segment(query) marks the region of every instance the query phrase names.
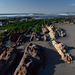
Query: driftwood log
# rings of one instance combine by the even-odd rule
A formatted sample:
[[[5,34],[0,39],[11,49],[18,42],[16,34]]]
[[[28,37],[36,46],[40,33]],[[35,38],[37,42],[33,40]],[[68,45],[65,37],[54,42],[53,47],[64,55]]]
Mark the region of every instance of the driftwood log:
[[[14,75],[35,75],[35,72],[37,72],[38,67],[42,65],[44,66],[44,64],[43,64],[45,61],[43,57],[45,55],[43,54],[44,52],[42,51],[42,47],[31,43],[30,44],[29,43],[24,51],[24,54],[19,64],[14,73]]]
[[[55,37],[55,33],[52,28],[54,27],[52,26],[46,26],[47,28],[50,32],[49,33],[51,40],[56,39]]]
[[[59,44],[54,40],[53,39],[52,43],[55,48],[60,55],[61,55],[61,59],[66,62],[68,63],[72,63],[72,59],[70,55],[66,52],[65,47],[63,44],[64,43],[59,43]]]
[[[60,55],[61,55],[62,60],[68,63],[72,63],[72,58],[66,51],[64,47],[63,43],[60,43],[58,44],[55,39],[56,39],[55,36],[55,34],[53,30],[53,26],[46,26],[50,32],[49,33],[52,43],[52,44]]]

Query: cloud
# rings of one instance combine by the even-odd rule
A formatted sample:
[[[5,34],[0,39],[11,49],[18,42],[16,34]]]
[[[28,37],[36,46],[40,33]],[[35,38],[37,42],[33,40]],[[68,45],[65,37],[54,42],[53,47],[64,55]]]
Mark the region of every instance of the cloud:
[[[75,6],[75,4],[70,4],[71,6]]]

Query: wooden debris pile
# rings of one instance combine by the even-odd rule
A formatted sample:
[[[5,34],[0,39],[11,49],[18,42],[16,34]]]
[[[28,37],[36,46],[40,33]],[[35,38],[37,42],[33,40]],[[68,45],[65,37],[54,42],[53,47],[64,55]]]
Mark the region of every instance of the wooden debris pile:
[[[15,63],[14,62],[16,59],[17,54],[16,49],[17,48],[7,47],[3,46],[3,44],[1,44],[0,47],[0,52],[2,49],[2,52],[0,54],[0,75],[5,75],[3,74],[7,72],[7,69],[8,71],[10,67],[14,65],[11,65]],[[2,48],[1,49],[1,47],[2,47]],[[3,49],[3,47],[4,47],[4,48]]]
[[[42,47],[31,43],[29,44],[28,44],[24,52],[24,54],[19,64],[14,73],[14,75],[19,75],[17,74],[22,75],[33,75],[38,68],[39,66],[43,65],[44,60],[43,56],[44,54],[43,53],[45,52],[42,52]]]

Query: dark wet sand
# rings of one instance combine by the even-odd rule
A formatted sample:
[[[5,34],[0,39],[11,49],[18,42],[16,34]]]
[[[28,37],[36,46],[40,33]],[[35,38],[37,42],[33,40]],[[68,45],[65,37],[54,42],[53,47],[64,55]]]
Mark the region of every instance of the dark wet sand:
[[[46,53],[46,64],[45,68],[41,67],[39,70],[37,75],[75,75],[75,25],[67,24],[59,24],[61,25],[57,24],[56,25],[56,26],[61,28],[65,30],[67,35],[67,36],[63,38],[59,38],[57,41],[61,42],[68,46],[69,50],[68,48],[69,55],[70,53],[73,58],[73,63],[72,64],[68,64],[64,62],[61,60],[59,55],[55,49],[52,45],[50,41],[46,42],[42,41],[36,42],[32,42],[42,46]],[[28,43],[28,42],[24,45],[19,47],[18,49],[24,49]]]

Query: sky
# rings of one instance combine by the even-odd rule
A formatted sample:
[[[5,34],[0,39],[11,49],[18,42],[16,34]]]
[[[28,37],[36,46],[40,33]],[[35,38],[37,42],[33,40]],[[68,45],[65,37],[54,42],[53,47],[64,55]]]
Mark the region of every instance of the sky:
[[[53,13],[66,12],[75,12],[75,0],[0,0],[0,13]]]

